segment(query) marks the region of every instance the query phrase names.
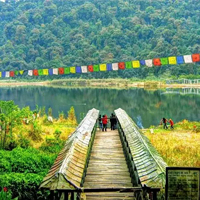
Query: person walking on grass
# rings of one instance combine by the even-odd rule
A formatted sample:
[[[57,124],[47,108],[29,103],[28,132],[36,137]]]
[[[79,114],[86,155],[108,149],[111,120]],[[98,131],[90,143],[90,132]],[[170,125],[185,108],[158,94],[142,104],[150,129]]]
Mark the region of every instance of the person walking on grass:
[[[103,126],[102,131],[107,131],[107,121],[108,123],[107,115],[103,115],[102,122]]]
[[[174,124],[174,123],[172,119],[169,119],[170,127],[172,129],[174,129],[174,126],[173,128]]]
[[[161,121],[161,125],[163,122],[163,127],[164,129],[168,129],[167,124],[167,119],[163,117]]]

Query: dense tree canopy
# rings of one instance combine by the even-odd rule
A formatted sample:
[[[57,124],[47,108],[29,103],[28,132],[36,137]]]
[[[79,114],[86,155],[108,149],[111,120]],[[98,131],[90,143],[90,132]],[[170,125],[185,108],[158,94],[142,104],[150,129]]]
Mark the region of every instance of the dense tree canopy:
[[[114,62],[127,61],[138,59],[148,59],[158,57],[164,57],[196,53],[200,53],[200,1],[196,0],[159,0],[155,1],[149,0],[111,0],[107,1],[101,0],[22,0],[5,0],[5,2],[0,2],[0,65],[1,71],[6,70],[33,69],[80,65],[85,65]],[[144,67],[136,70],[126,70],[118,72],[110,72],[81,75],[89,78],[114,77],[119,76],[129,78],[135,76],[144,78],[149,74],[160,75],[167,72],[172,75],[195,74],[200,74],[200,68],[199,64],[193,65],[169,66],[149,69]]]

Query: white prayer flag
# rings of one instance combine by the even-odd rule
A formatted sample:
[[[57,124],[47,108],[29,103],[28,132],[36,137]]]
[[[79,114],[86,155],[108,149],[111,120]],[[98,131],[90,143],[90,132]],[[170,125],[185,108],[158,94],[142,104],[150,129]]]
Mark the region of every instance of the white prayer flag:
[[[5,77],[10,77],[10,73],[11,72],[7,71],[6,70]]]
[[[118,63],[112,63],[112,69],[114,70],[118,70]]]
[[[192,56],[190,55],[184,55],[184,59],[185,63],[193,63],[192,58]]]
[[[151,67],[153,66],[153,60],[151,59],[147,60],[145,60],[145,62],[146,66]]]
[[[54,68],[53,70],[53,74],[56,75],[58,75],[58,68]]]
[[[28,70],[28,74],[29,76],[33,76],[33,70]]]
[[[87,66],[81,66],[81,69],[82,73],[87,73],[88,71],[87,70]]]

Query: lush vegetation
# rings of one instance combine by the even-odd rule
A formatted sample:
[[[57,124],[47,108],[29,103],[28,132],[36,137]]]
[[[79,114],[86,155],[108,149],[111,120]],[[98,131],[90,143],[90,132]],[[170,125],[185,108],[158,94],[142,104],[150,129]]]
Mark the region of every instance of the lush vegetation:
[[[150,140],[153,145],[158,151],[162,156],[166,162],[169,166],[182,167],[200,167],[200,145],[199,147],[200,139],[200,122],[189,122],[188,120],[184,120],[180,122],[175,124],[173,130],[169,129],[165,130],[163,129],[162,125],[157,127],[154,126],[150,127],[151,131],[146,131],[145,134]]]
[[[1,114],[0,115],[0,124],[1,128],[0,133],[0,190],[0,200],[8,200],[15,197],[20,200],[39,199],[48,199],[48,192],[39,190],[39,186],[42,180],[52,165],[60,150],[62,149],[65,142],[70,133],[72,133],[77,125],[74,109],[73,107],[68,111],[67,116],[62,112],[59,115],[59,119],[52,119],[52,109],[48,109],[48,114],[45,113],[45,108],[38,108],[32,112],[28,107],[21,109],[11,101],[3,102],[5,101],[0,101]]]
[[[199,9],[200,5],[200,1],[175,0],[163,1],[139,0],[125,1],[121,0],[101,1],[89,0],[85,1],[81,0],[75,0],[71,1],[65,0],[28,0],[24,1],[10,0],[4,2],[0,2],[0,30],[1,34],[0,43],[0,67],[2,71],[7,70],[32,69],[46,68],[79,65],[85,65],[114,62],[153,58],[196,53],[200,53],[200,28]],[[150,68],[143,67],[139,69],[129,70],[125,70],[114,72],[96,73],[80,75],[70,75],[74,77],[95,78],[121,77],[125,78],[136,77],[145,78],[149,76],[161,76],[168,77],[172,75],[178,76],[192,74],[198,75],[200,71],[199,63],[190,65],[168,66]]]

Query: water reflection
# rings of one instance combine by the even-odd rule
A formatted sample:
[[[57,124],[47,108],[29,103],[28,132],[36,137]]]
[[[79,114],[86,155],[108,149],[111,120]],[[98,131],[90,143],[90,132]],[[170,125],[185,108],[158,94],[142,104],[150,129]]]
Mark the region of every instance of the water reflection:
[[[54,117],[58,117],[59,112],[63,111],[66,115],[71,106],[74,106],[78,122],[92,107],[100,110],[102,114],[106,114],[109,116],[115,109],[120,108],[124,109],[139,126],[145,128],[151,125],[158,125],[162,117],[171,118],[176,122],[185,119],[193,121],[200,120],[200,114],[198,111],[200,107],[200,99],[198,95],[190,94],[189,95],[178,93],[163,93],[166,91],[155,90],[157,91],[149,91],[142,89],[129,89],[125,90],[109,89],[67,89],[61,88],[39,87],[19,87],[15,88],[0,88],[0,100],[13,100],[20,107],[29,106],[33,110],[37,105],[41,107],[45,106],[47,112],[50,107],[52,108]]]

